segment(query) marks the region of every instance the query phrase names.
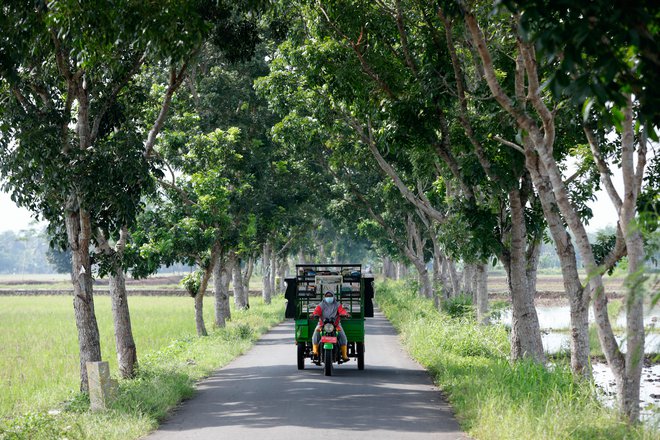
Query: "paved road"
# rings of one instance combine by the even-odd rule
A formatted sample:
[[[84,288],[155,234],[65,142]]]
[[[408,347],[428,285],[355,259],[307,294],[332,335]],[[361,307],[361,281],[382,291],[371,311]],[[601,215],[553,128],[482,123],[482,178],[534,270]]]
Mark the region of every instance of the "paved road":
[[[448,405],[425,371],[404,352],[390,323],[378,312],[375,318],[366,319],[365,370],[360,372],[355,361],[336,367],[331,378],[323,376],[321,368],[308,363],[305,370],[296,370],[296,348],[293,342],[293,323],[289,321],[276,327],[262,338],[252,349],[200,384],[194,398],[182,404],[164,424],[147,438],[151,440],[200,440],[215,439],[286,440],[318,438],[323,439],[376,439],[380,440],[423,439],[468,439],[461,431]]]

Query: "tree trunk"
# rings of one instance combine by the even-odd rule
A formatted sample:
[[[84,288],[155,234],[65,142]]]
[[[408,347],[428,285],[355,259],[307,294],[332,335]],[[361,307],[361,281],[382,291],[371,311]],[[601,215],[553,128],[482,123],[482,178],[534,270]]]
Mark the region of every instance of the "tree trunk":
[[[114,327],[115,343],[118,361],[118,369],[122,378],[134,378],[137,361],[136,345],[133,336],[125,283],[125,276],[122,265],[125,248],[128,238],[128,228],[124,225],[120,231],[119,239],[115,244],[114,248],[110,246],[109,242],[102,230],[97,229],[96,237],[97,241],[96,246],[112,263],[112,269],[109,274],[109,290]]]
[[[199,267],[204,270],[197,293],[194,298],[196,327],[198,336],[209,336],[205,325],[203,311],[203,302],[209,281],[213,273],[221,252],[221,248],[219,243],[215,243],[211,251],[211,258],[207,267],[204,267],[198,263]]]
[[[230,320],[231,316],[229,298],[229,287],[231,266],[229,266],[230,262],[226,255],[223,254],[218,258],[214,267],[213,274],[215,305],[215,327],[222,328],[226,326],[226,321]]]
[[[480,279],[479,278],[479,267],[482,263],[478,263],[473,265],[472,278],[473,300],[473,304],[477,305],[478,303],[478,292]]]
[[[396,275],[394,264],[390,258],[386,256],[384,257],[383,258],[383,275],[385,279],[395,279]]]
[[[456,269],[456,264],[452,259],[448,258],[447,263],[451,285],[451,296],[453,297],[457,296],[460,292],[460,278],[458,273]]]
[[[626,237],[626,245],[628,256],[628,273],[625,283],[628,291],[626,297],[626,337],[627,349],[625,355],[625,376],[619,391],[621,396],[620,401],[621,407],[631,423],[639,420],[639,406],[641,373],[643,365],[645,339],[643,317],[644,283],[646,279],[644,268],[645,256],[643,239],[641,234],[634,223],[634,219],[631,219],[624,233]]]
[[[442,275],[443,277],[443,269],[442,271],[443,263],[443,258],[438,255],[434,255],[433,262],[433,278],[432,280],[434,296],[434,301],[436,308],[439,308],[439,296],[437,293],[438,291],[443,292],[442,294],[443,298],[445,290]]]
[[[475,265],[473,264],[465,264],[463,272],[463,293],[470,296],[474,299],[475,291],[473,283],[474,279]]]
[[[262,280],[263,285],[262,290],[262,294],[263,300],[266,305],[271,303],[272,290],[271,289],[271,257],[272,251],[270,243],[266,242],[263,247],[262,260],[263,273]]]
[[[277,270],[277,259],[275,250],[271,247],[270,258],[270,269],[269,276],[270,289],[271,297],[275,292],[275,282]],[[271,302],[269,300],[268,304]]]
[[[536,286],[537,280],[537,273],[540,254],[541,246],[541,239],[539,237],[528,240],[528,244],[526,256],[526,274],[528,282],[528,287],[531,297],[535,299],[537,292]]]
[[[205,325],[203,314],[203,305],[204,293],[199,292],[195,295],[194,299],[195,319],[197,335],[200,336],[209,336]]]
[[[327,261],[326,256],[326,252],[325,247],[323,243],[317,242],[318,250],[318,257],[317,261],[322,264],[326,263]]]
[[[420,295],[426,298],[433,298],[433,288],[426,265],[423,260],[416,258],[412,261],[418,274],[419,290]]]
[[[397,267],[397,279],[401,280],[407,278],[408,274],[408,268],[406,264],[402,262],[398,262],[396,263]]]
[[[511,243],[509,256],[503,260],[507,270],[508,280],[512,298],[512,310],[511,355],[514,362],[528,356],[538,362],[544,362],[545,360],[538,319],[533,300],[533,296],[529,289],[529,285],[527,277],[527,264],[525,251],[526,231],[524,215],[524,209],[521,203],[520,192],[515,188],[509,192],[509,202],[511,210]]]
[[[125,284],[125,275],[123,269],[119,263],[113,269],[113,273],[110,274],[109,287],[112,306],[112,311],[119,372],[122,378],[133,378],[135,375],[135,366],[137,363],[137,358],[136,345],[133,336],[129,309]]]
[[[241,263],[240,258],[237,257],[234,251],[230,251],[233,255],[234,263],[232,267],[232,280],[234,299],[234,303],[237,309],[244,310],[250,307],[246,298],[245,291],[243,287],[243,278],[241,268]]]
[[[74,310],[78,335],[80,362],[80,391],[88,393],[88,380],[86,366],[86,362],[94,362],[101,361],[100,337],[94,307],[89,250],[91,235],[91,225],[89,214],[78,207],[76,200],[74,208],[67,207],[65,219],[68,240],[72,255],[72,271],[71,275],[74,297]]]
[[[488,302],[488,290],[487,281],[488,277],[487,264],[478,264],[476,267],[476,300],[477,320],[480,324],[489,325]]]
[[[540,170],[537,156],[529,151],[526,152],[526,166],[529,171],[538,194],[548,226],[552,236],[560,263],[565,293],[569,299],[571,330],[570,338],[571,344],[571,371],[577,377],[591,377],[588,307],[589,291],[585,292],[579,276],[576,255],[572,240],[565,227],[562,219],[548,178],[542,175]]]
[[[438,291],[442,292],[442,300],[446,299],[447,295],[446,293],[445,262],[446,259],[440,248],[436,235],[431,232],[431,236],[433,247],[433,290],[434,304],[437,310],[440,306],[440,297],[439,299]]]
[[[450,276],[449,271],[449,259],[443,255],[441,263],[441,275],[440,275],[442,287],[442,300],[445,301],[449,299],[452,295],[452,288]]]
[[[279,260],[278,268],[277,285],[277,293],[281,294],[284,293],[286,288],[285,283],[286,274],[288,267],[288,261],[287,257],[284,257]]]
[[[632,424],[639,419],[639,406],[641,373],[643,365],[645,338],[643,316],[644,312],[645,258],[644,243],[639,224],[635,220],[637,211],[636,206],[643,178],[646,159],[647,142],[645,133],[641,132],[637,153],[637,160],[635,165],[635,140],[632,96],[627,96],[627,103],[621,139],[621,165],[624,187],[624,196],[622,202],[613,189],[613,185],[609,185],[612,202],[618,207],[619,221],[625,241],[628,257],[628,274],[626,278],[626,337],[627,349],[625,355],[625,371],[620,389],[622,410]],[[608,175],[605,169],[601,179],[607,181]]]
[[[242,278],[243,280],[243,285],[244,291],[249,292],[250,282],[253,273],[254,265],[254,259],[255,259],[253,255],[251,255],[248,259],[247,263],[246,264],[245,272]]]

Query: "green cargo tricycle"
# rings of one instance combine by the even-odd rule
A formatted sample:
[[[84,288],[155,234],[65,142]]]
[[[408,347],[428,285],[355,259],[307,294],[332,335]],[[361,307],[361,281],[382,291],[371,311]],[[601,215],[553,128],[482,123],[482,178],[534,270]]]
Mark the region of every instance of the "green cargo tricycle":
[[[322,326],[320,352],[318,356],[312,356],[312,336],[319,320],[311,315],[322,300],[324,292],[331,291],[346,311],[350,313],[350,318],[342,318],[340,324],[347,338],[348,357],[357,359],[358,370],[364,370],[365,336],[364,318],[373,316],[373,276],[369,273],[363,274],[361,264],[298,264],[296,268],[296,278],[286,278],[287,288],[285,295],[287,302],[285,317],[295,320],[295,342],[297,346],[297,369],[305,369],[305,358],[310,359],[315,365],[323,365],[324,375],[332,375],[333,364],[341,364],[336,335],[334,327],[327,322]]]

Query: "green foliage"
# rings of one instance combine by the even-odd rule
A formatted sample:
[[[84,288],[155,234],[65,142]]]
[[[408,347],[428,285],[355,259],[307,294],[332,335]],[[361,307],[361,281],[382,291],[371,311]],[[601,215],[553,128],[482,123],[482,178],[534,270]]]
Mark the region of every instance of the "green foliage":
[[[475,309],[473,303],[471,294],[460,294],[442,302],[441,306],[443,311],[453,318],[474,318]]]
[[[408,351],[433,374],[436,382],[447,396],[462,426],[472,437],[480,439],[595,439],[610,438],[649,439],[657,437],[657,431],[642,425],[631,426],[621,423],[615,411],[602,405],[596,398],[596,390],[588,383],[575,381],[567,364],[559,363],[551,368],[528,361],[518,362],[512,365],[509,361],[510,348],[506,330],[501,326],[484,326],[476,324],[473,320],[454,319],[433,309],[432,302],[411,294],[399,284],[385,283],[376,287],[379,306],[401,334]]]
[[[591,244],[595,260],[598,265],[603,264],[606,258],[614,248],[616,241],[616,234],[608,234],[602,231],[599,231],[596,237],[596,242]],[[608,275],[612,275],[616,267],[616,265],[608,269]]]
[[[197,270],[184,276],[180,282],[180,285],[184,287],[191,297],[194,297],[198,294],[201,283],[201,280],[203,276],[203,271]]]
[[[522,35],[535,43],[540,53],[553,64],[555,71],[550,78],[549,87],[557,95],[565,94],[580,105],[589,98],[596,99],[602,107],[611,102],[623,107],[624,94],[631,93],[641,102],[642,120],[648,120],[657,127],[660,122],[660,96],[654,86],[659,82],[657,33],[660,23],[656,3],[649,0],[623,1],[591,1],[577,4],[568,0],[517,0],[500,2],[523,17],[520,22]],[[624,118],[616,107],[610,107],[611,111],[604,112],[603,117],[609,114],[613,116],[613,123],[620,125]]]

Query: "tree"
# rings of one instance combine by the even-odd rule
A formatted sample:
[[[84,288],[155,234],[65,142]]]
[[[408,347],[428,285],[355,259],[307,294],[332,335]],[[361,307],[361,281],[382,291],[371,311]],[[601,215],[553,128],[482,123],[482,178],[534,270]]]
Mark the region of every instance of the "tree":
[[[3,6],[3,24],[2,94],[6,103],[2,113],[2,167],[8,176],[5,188],[11,189],[13,200],[39,214],[49,221],[53,230],[59,227],[66,235],[72,254],[72,280],[74,291],[74,306],[80,346],[81,390],[87,390],[85,361],[100,361],[99,335],[94,311],[90,249],[94,229],[101,224],[114,221],[122,215],[111,202],[97,197],[113,185],[106,175],[93,173],[93,164],[103,163],[110,157],[122,164],[123,153],[135,140],[135,131],[130,129],[116,136],[113,129],[122,127],[122,115],[117,107],[118,97],[137,73],[149,54],[147,48],[157,31],[152,27],[143,27],[138,17],[145,13],[153,15],[157,26],[167,23],[168,17],[159,11],[141,10],[141,6],[125,4],[117,5],[48,4],[40,3],[28,8],[21,2],[6,2]],[[132,46],[114,45],[108,41],[131,41]],[[132,198],[134,194],[124,192],[123,197]],[[93,12],[104,11],[104,16]]]
[[[497,77],[489,48],[475,13],[467,8],[463,13],[466,26],[476,45],[490,90],[499,105],[509,113],[521,133],[522,146],[515,146],[524,152],[528,169],[532,175],[544,205],[544,210],[558,247],[566,287],[575,286],[575,301],[583,310],[593,297],[594,311],[601,345],[616,379],[621,410],[632,423],[639,417],[639,385],[643,352],[644,331],[642,322],[643,298],[639,288],[640,274],[643,278],[643,245],[639,231],[634,225],[635,207],[642,181],[646,159],[646,140],[644,135],[635,143],[633,101],[628,93],[622,111],[620,162],[623,170],[626,198],[622,199],[613,189],[610,179],[610,171],[601,153],[601,148],[589,125],[584,127],[593,158],[605,186],[619,213],[620,232],[614,249],[601,264],[597,262],[587,236],[580,213],[572,203],[553,150],[557,136],[561,134],[558,117],[551,108],[555,106],[551,98],[541,88],[544,72],[558,72],[557,67],[539,58],[533,45],[524,35],[512,35],[517,41],[517,92],[513,99],[503,90]],[[625,251],[634,256],[635,276],[628,293],[627,314],[627,331],[628,349],[625,355],[621,352],[613,333],[607,312],[607,302],[601,276]],[[564,221],[574,234],[589,276],[589,291],[582,292],[577,286],[581,286],[569,237],[564,226]],[[521,14],[513,14],[513,19],[521,26]],[[634,167],[634,154],[638,158]],[[595,81],[591,86],[599,87]],[[562,218],[556,216],[560,211]],[[540,20],[538,25],[545,26]]]
[[[142,277],[154,272],[162,265],[169,265],[180,262],[196,266],[198,270],[184,280],[184,286],[195,300],[195,319],[198,336],[206,336],[207,332],[203,317],[203,298],[210,278],[216,268],[216,263],[222,251],[225,232],[230,221],[228,215],[230,184],[224,173],[228,158],[235,157],[234,149],[240,138],[238,128],[225,132],[219,129],[207,134],[201,133],[193,134],[195,117],[191,117],[190,132],[170,131],[165,133],[160,153],[164,160],[171,160],[183,174],[177,179],[173,172],[169,181],[163,177],[160,181],[163,189],[162,198],[154,200],[154,204],[141,216],[139,227],[133,232],[134,242],[131,253],[138,258],[133,269],[134,275]]]

